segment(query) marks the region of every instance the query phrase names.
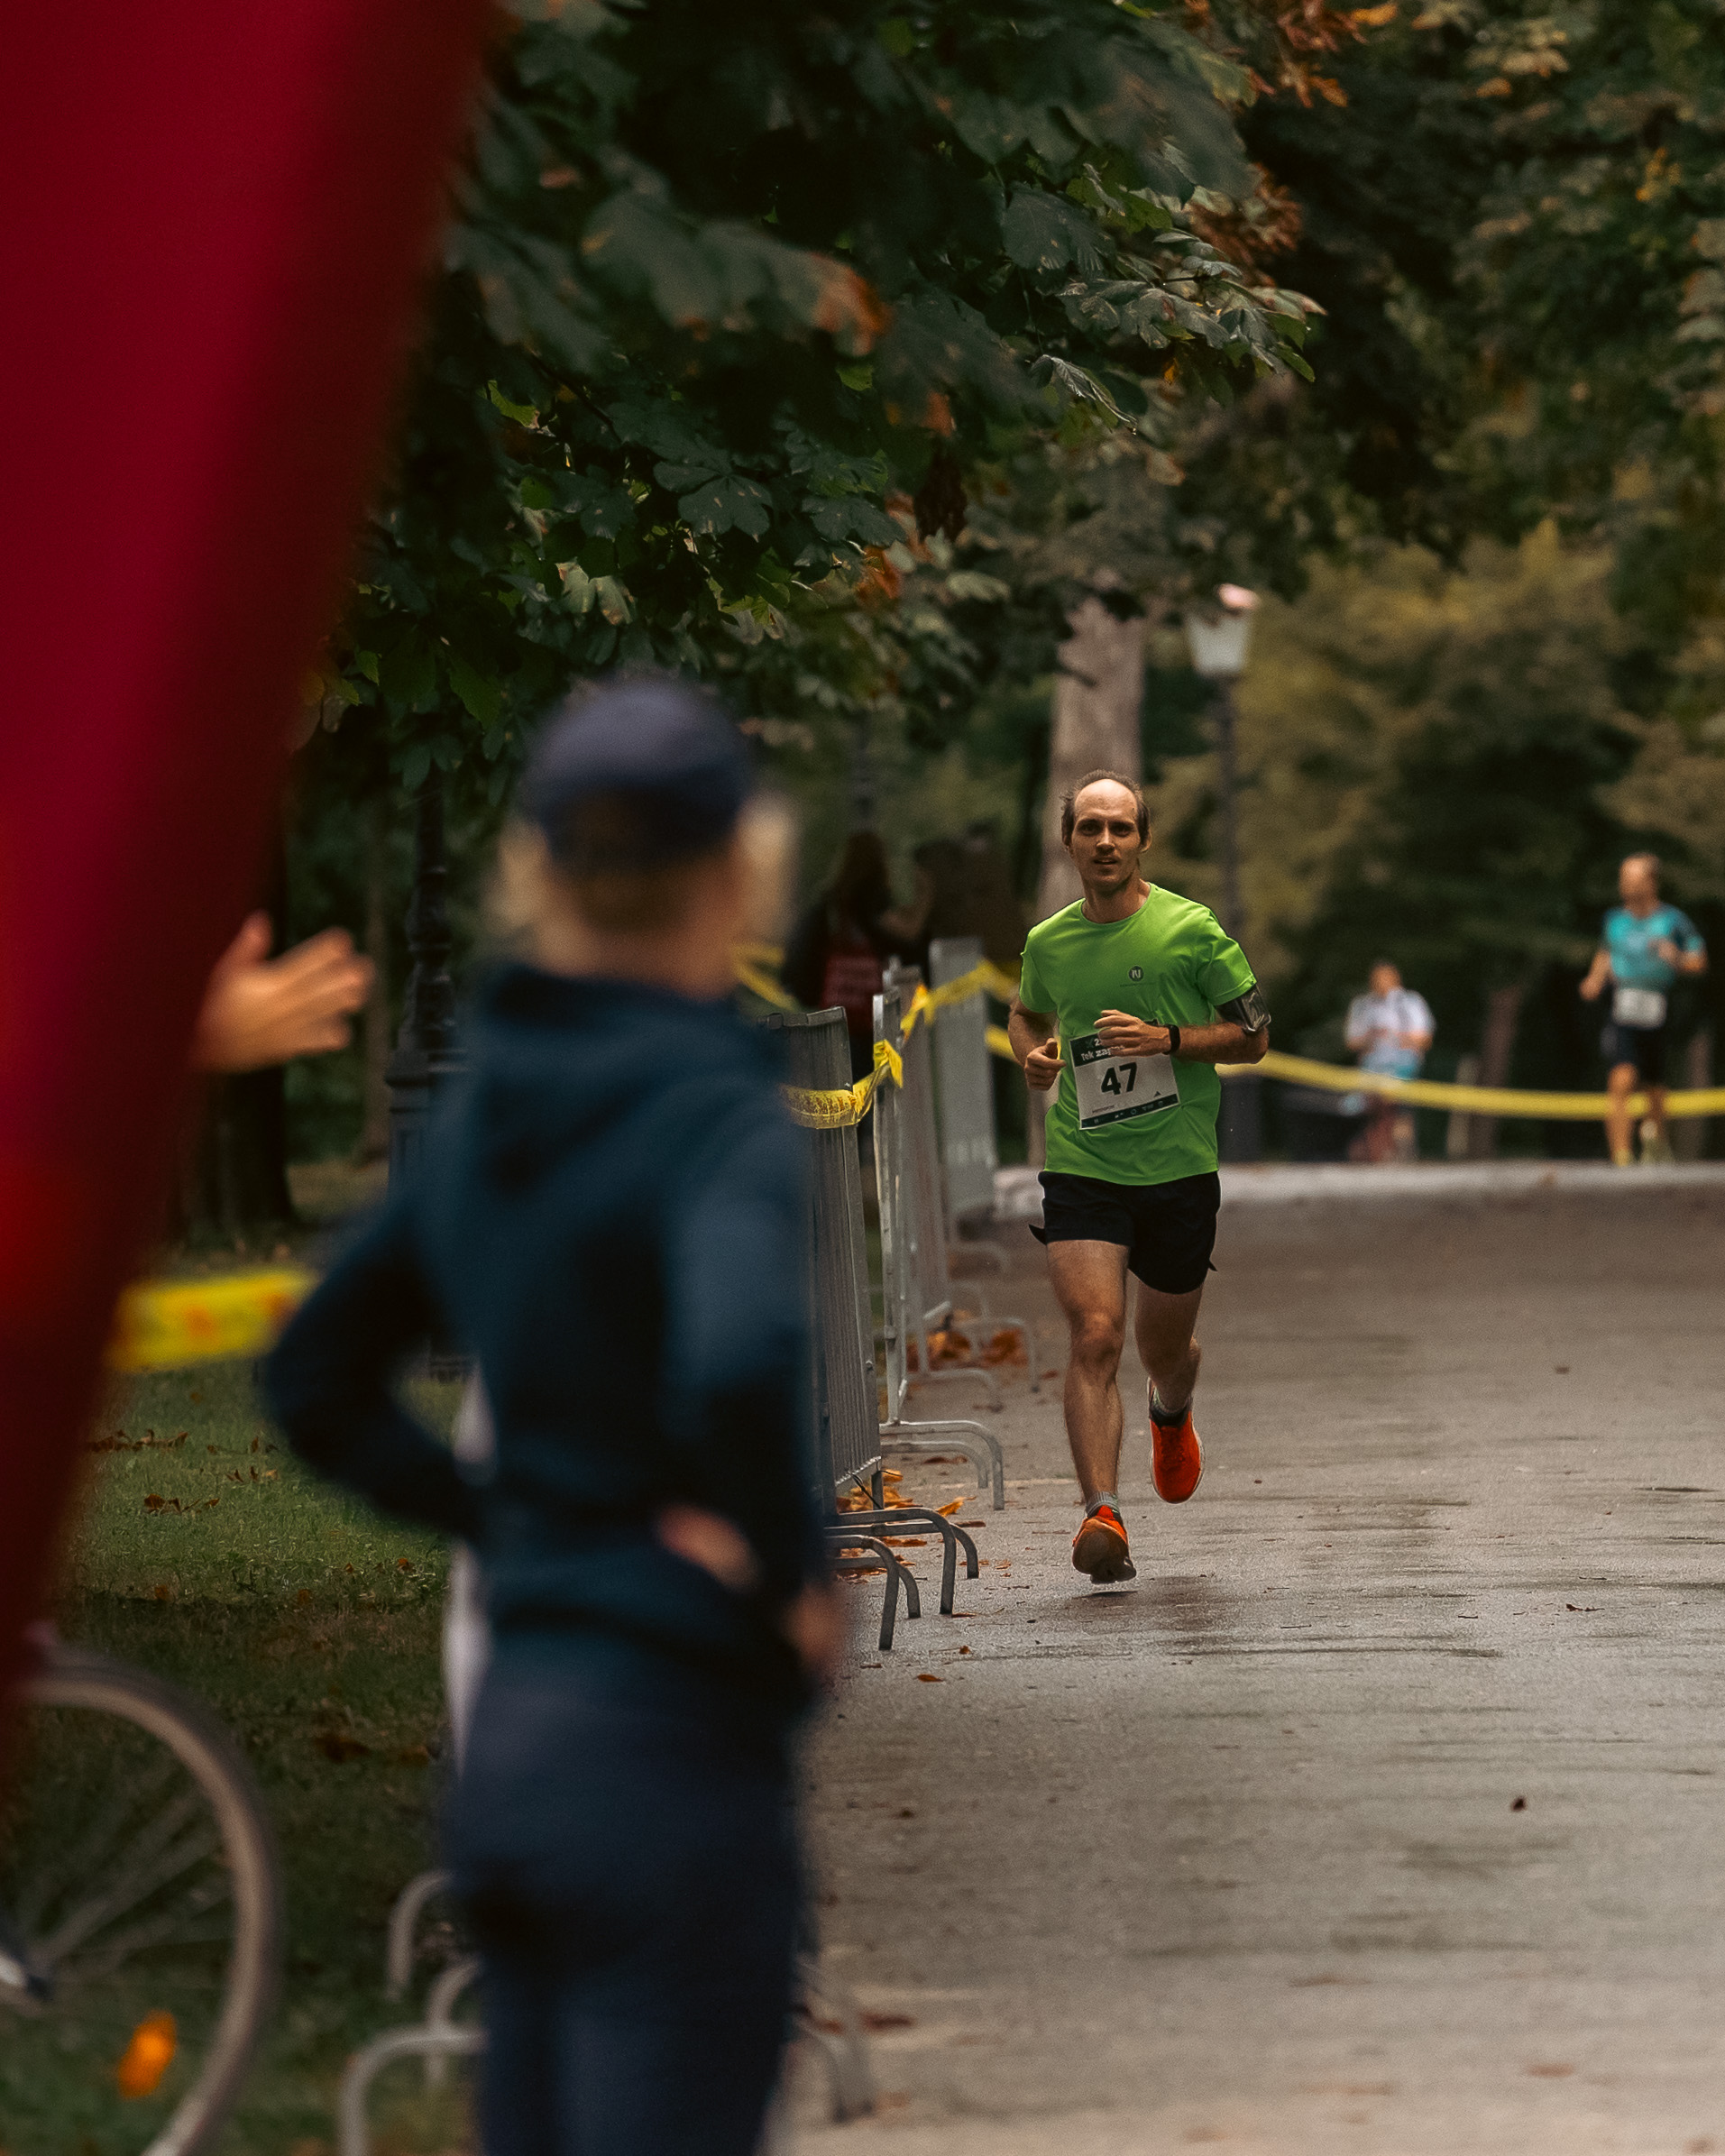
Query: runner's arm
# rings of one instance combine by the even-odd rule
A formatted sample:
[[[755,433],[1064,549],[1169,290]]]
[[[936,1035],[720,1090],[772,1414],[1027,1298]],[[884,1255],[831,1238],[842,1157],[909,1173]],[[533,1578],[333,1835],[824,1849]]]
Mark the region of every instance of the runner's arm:
[[[1680,946],[1674,939],[1665,939],[1659,947],[1660,956],[1680,974],[1693,976],[1705,974],[1709,964],[1705,943],[1692,931],[1693,940],[1687,947]]]
[[[1036,1090],[1048,1090],[1058,1079],[1060,1061],[1060,1044],[1055,1032],[1055,1015],[1028,1010],[1015,993],[1009,1010],[1007,1033],[1014,1056],[1024,1070],[1028,1085]]]
[[[1252,1032],[1233,1020],[1220,1019],[1207,1024],[1181,1027],[1177,1060],[1214,1064],[1252,1064],[1260,1061],[1269,1048],[1269,1023]],[[1096,1032],[1114,1056],[1169,1054],[1173,1041],[1170,1028],[1115,1011],[1104,1011],[1097,1020]]]
[[[1610,979],[1610,961],[1609,953],[1603,946],[1596,950],[1588,973],[1580,985],[1579,992],[1583,1000],[1594,1001]]]
[[[388,1512],[471,1541],[480,1539],[482,1501],[446,1445],[435,1439],[397,1400],[394,1383],[406,1355],[438,1331],[441,1314],[417,1258],[410,1193],[390,1202],[301,1307],[264,1366],[264,1398],[298,1455],[321,1474],[346,1485]]]

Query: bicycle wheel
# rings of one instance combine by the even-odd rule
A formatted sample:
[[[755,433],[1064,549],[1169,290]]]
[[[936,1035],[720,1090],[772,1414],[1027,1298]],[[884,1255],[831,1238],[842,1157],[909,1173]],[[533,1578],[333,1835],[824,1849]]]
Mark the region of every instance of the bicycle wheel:
[[[8,2156],[196,2156],[211,2146],[234,2101],[274,1992],[279,1937],[278,1876],[272,1841],[253,1779],[230,1737],[198,1705],[165,1683],[103,1656],[53,1645],[20,1688],[0,1812],[0,2142]]]

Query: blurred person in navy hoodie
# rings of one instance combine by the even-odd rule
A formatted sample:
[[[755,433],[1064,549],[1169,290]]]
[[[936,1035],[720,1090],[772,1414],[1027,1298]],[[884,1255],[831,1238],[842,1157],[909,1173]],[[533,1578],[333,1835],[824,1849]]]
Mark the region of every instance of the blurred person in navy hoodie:
[[[715,704],[688,683],[653,678],[611,684],[565,709],[538,744],[503,851],[503,887],[530,955],[490,981],[470,1026],[471,1067],[439,1112],[424,1164],[303,1307],[268,1365],[270,1404],[303,1458],[389,1510],[469,1540],[481,1555],[493,1646],[445,1828],[458,1889],[482,1951],[489,2041],[480,2108],[486,2156],[754,2156],[778,2067],[790,2005],[799,1895],[788,1745],[839,1641],[805,1452],[805,1289],[796,1271],[804,1168],[764,1040],[730,1010],[732,942],[750,931],[759,853],[744,742]],[[400,1406],[394,1389],[408,1356],[439,1335],[474,1355],[497,1437],[489,1479],[478,1483]]]

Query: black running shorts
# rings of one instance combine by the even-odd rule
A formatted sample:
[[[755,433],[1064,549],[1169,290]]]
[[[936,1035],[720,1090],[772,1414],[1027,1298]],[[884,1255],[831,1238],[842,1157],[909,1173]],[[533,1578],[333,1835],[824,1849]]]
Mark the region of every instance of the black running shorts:
[[[1608,1069],[1628,1064],[1633,1065],[1643,1086],[1664,1086],[1666,1078],[1667,1025],[1637,1028],[1612,1022],[1603,1027],[1601,1046]]]
[[[1168,1294],[1187,1294],[1201,1287],[1211,1266],[1220,1196],[1219,1176],[1214,1171],[1155,1185],[1121,1185],[1081,1174],[1044,1170],[1040,1177],[1043,1191],[1043,1226],[1031,1230],[1043,1243],[1089,1240],[1123,1246],[1128,1252],[1128,1270],[1149,1287]]]

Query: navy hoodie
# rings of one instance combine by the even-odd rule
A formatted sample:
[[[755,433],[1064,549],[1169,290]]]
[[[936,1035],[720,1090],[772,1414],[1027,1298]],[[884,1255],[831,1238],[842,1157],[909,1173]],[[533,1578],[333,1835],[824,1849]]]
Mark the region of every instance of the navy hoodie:
[[[604,1654],[629,1641],[766,1702],[799,1704],[803,1684],[778,1625],[787,1601],[823,1568],[806,1445],[806,1291],[798,1257],[805,1196],[802,1147],[778,1097],[767,1044],[729,1009],[633,983],[556,977],[518,966],[496,977],[473,1016],[469,1071],[437,1112],[419,1175],[391,1198],[298,1314],[266,1367],[268,1402],[302,1458],[389,1510],[472,1540],[482,1555],[498,1653]],[[394,1390],[406,1357],[439,1334],[477,1357],[498,1436],[494,1473],[478,1487],[399,1404]],[[707,1507],[736,1522],[759,1559],[760,1587],[739,1595],[660,1545],[652,1520],[671,1501]]]

